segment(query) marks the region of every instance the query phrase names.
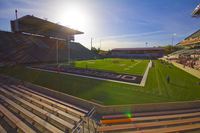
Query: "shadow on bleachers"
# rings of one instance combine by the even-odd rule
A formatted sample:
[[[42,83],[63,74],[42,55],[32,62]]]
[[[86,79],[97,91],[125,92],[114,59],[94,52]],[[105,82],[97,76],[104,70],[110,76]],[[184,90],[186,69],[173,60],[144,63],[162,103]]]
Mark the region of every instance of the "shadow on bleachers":
[[[67,61],[68,57],[68,53],[69,43],[70,43],[70,57],[72,60],[81,59],[90,59],[94,58],[94,54],[88,49],[79,43],[72,42],[67,43],[67,42],[63,40],[59,40],[45,37],[38,36],[28,35],[17,33],[15,33],[0,31],[0,52],[1,58],[0,62],[3,62],[9,64],[27,64],[32,63],[51,62],[55,62],[57,59],[57,40],[58,42],[58,59],[60,62],[65,61]]]

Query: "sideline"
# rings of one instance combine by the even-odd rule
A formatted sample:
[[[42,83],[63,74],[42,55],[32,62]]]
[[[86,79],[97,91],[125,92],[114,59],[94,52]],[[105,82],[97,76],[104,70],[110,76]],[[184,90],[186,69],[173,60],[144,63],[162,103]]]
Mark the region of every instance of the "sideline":
[[[109,79],[102,78],[89,76],[82,75],[69,73],[65,72],[59,72],[51,70],[48,70],[37,68],[28,67],[26,68],[36,70],[43,71],[57,73],[59,73],[67,75],[80,77],[93,79],[98,80],[107,81],[119,83],[131,85],[143,87],[145,86],[149,71],[149,70],[152,66],[152,61],[150,60],[144,74],[140,83],[139,84],[135,83],[126,82],[122,81],[120,81]],[[137,62],[139,63],[135,63],[138,64],[142,62]]]
[[[65,72],[59,72],[51,70],[47,70],[38,68],[26,67],[29,69],[37,70],[42,71],[50,72],[54,73],[58,73],[72,76],[80,77],[93,79],[107,81],[113,82],[126,84],[130,85],[141,86],[141,83],[139,84],[127,82],[112,80],[113,79],[108,79],[95,77],[82,75],[69,73]]]
[[[140,86],[144,87],[146,83],[146,81],[148,76],[149,70],[152,66],[152,61],[150,59],[150,62],[149,62],[145,72],[142,79],[140,83]]]

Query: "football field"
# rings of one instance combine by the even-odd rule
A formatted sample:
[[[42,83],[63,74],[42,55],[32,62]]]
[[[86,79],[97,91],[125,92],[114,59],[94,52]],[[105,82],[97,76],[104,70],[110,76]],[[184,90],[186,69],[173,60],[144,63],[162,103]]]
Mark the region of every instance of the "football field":
[[[200,84],[199,86],[200,79],[197,78],[176,67],[171,64],[163,63],[159,60],[153,60],[153,66],[150,70],[145,87],[141,87],[137,86],[98,80],[67,75],[64,74],[54,73],[30,69],[22,66],[6,68],[1,68],[0,73],[6,74],[14,77],[20,79],[49,88],[55,90],[63,92],[74,96],[106,105],[127,104],[155,103],[165,102],[186,101],[195,100],[200,99]],[[95,69],[105,67],[104,69],[109,70],[122,72],[126,71],[131,73],[144,74],[144,69],[140,69],[139,64],[145,64],[145,68],[148,61],[146,60],[134,60],[132,65],[136,64],[134,68],[139,68],[136,70],[122,70],[123,68],[118,64],[125,64],[123,60],[117,63],[112,65],[112,68],[105,65],[97,65],[100,64],[97,60],[86,67],[90,68],[95,67]],[[86,62],[92,62],[90,61],[79,61],[74,64],[78,67],[84,67]],[[170,79],[169,84],[166,79],[169,75]],[[131,63],[131,60],[127,61],[127,62]],[[111,59],[106,59],[105,62]],[[125,67],[131,66],[130,64]],[[114,61],[112,60],[110,64]],[[114,65],[116,65],[117,69]]]
[[[143,75],[145,71],[148,64],[149,60],[140,60],[128,59],[112,58],[108,58],[106,59],[95,60],[79,61],[75,61],[74,63],[75,67],[82,68],[96,69],[101,70],[109,71],[118,73],[129,74]]]

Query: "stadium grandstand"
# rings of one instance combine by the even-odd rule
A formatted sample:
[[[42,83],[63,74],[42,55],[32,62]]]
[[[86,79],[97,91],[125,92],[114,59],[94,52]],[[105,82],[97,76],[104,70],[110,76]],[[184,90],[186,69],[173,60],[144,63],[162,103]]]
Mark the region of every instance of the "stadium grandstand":
[[[194,69],[199,70],[200,70],[200,30],[199,30],[195,32],[194,33],[187,37],[182,41],[177,44],[179,46],[181,46],[185,48],[181,50],[175,52],[170,55],[169,59],[172,60],[176,61],[178,63],[182,64],[184,67],[187,66]]]
[[[20,64],[35,63],[50,62],[54,62],[58,61],[61,62],[69,60],[69,58],[73,60],[82,59],[90,59],[94,57],[93,53],[82,45],[80,43],[74,42],[74,35],[78,34],[82,34],[84,32],[77,31],[42,19],[32,16],[28,15],[23,17],[16,20],[11,21],[11,26],[12,32],[0,31],[0,53],[1,57],[0,60],[1,64]]]
[[[182,64],[185,69],[186,65],[188,67],[193,68],[197,70],[200,70],[200,29],[198,30],[187,37],[176,45],[180,46],[185,48],[182,50],[177,51],[171,54],[168,59],[173,60],[174,60],[178,63]],[[200,15],[200,4],[197,6],[192,13],[192,16],[195,17],[199,17]]]
[[[181,42],[177,43],[177,46],[183,47],[183,49],[175,52],[169,55],[170,57],[170,59],[174,59],[179,62],[180,62],[185,65],[188,64],[190,64],[186,66],[191,66],[193,67],[196,63],[197,67],[195,68],[199,69],[200,67],[200,59],[199,55],[200,51],[200,29],[198,30],[187,37],[183,40]],[[200,15],[200,5],[199,3],[192,13],[192,16],[195,17],[199,17]],[[186,63],[189,62],[191,63]],[[194,61],[195,60],[197,61]]]
[[[78,42],[75,42],[75,35],[84,33],[31,15],[28,15],[18,18],[16,9],[16,19],[10,21],[11,28],[11,32],[5,31],[0,31],[0,133],[111,133],[186,133],[200,133],[200,77],[195,77],[173,64],[182,64],[181,67],[189,67],[200,73],[200,30],[196,31],[176,45],[185,48],[164,57],[165,48],[161,47],[125,48],[113,48],[108,54],[101,56],[92,52],[92,45],[90,50],[85,47]],[[200,12],[196,10],[193,13],[195,17]],[[70,66],[66,62],[71,63]]]
[[[114,57],[129,58],[158,58],[162,57],[164,53],[164,49],[163,48],[149,47],[147,48],[116,48],[111,50],[111,56]]]
[[[200,47],[200,29],[198,30],[189,36],[187,37],[182,41],[177,44],[183,46],[188,47]]]
[[[82,34],[84,33],[76,30],[74,30],[69,28],[55,23],[53,23],[49,21],[41,19],[32,15],[27,15],[20,18],[17,18],[17,12],[16,15],[16,20],[11,20],[11,30],[14,32],[16,32],[32,34],[44,36],[57,38],[61,38],[66,40],[69,41],[74,40],[74,35],[78,34]]]

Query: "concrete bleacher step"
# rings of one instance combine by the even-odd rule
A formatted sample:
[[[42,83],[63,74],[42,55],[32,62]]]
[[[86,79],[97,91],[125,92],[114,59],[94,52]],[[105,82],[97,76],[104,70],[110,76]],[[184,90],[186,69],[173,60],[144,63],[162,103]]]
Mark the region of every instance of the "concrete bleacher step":
[[[164,126],[170,126],[180,124],[189,124],[193,123],[200,122],[200,118],[198,117],[196,118],[187,118],[183,119],[169,120],[160,121],[148,122],[135,123],[127,124],[114,125],[108,126],[102,126],[97,128],[97,131],[101,132],[106,131],[111,131],[124,130],[128,130],[132,129],[136,130],[144,128],[157,127]]]
[[[4,89],[0,88],[0,90],[6,94],[7,95],[14,98],[16,100],[27,106],[38,113],[42,115],[41,117],[45,117],[43,118],[50,122],[54,125],[58,127],[64,131],[66,131],[66,128],[73,129],[74,125],[58,117],[53,114],[46,111],[36,106],[31,103],[24,100],[15,95],[12,95],[14,94],[7,91]]]
[[[7,132],[0,124],[0,133],[7,133]]]
[[[18,129],[26,133],[37,133],[29,127],[22,121],[13,114],[7,109],[2,105],[0,103],[0,112],[4,114],[2,115],[6,115],[4,116],[6,117],[14,124],[15,124]],[[4,131],[2,128],[0,131],[2,133]]]
[[[52,105],[56,107],[65,111],[74,113],[75,114],[83,117],[83,115],[84,117],[86,113],[84,113],[89,111],[82,112],[83,109],[81,109],[77,107],[72,105],[69,107],[68,108],[69,104],[67,104],[58,100],[55,99],[48,96],[46,96],[31,90],[23,86],[19,85],[20,86],[10,86],[13,87],[16,89],[17,89],[22,92],[30,96],[38,99],[50,105]]]
[[[11,83],[8,84],[0,83],[0,91],[3,95],[7,96],[8,100],[12,101],[16,104],[29,111],[40,118],[46,121],[53,126],[63,131],[70,132],[78,131],[82,126],[82,125],[85,121],[85,117],[80,116],[79,114],[75,114],[76,111],[86,116],[87,115],[83,111],[78,110],[79,107],[69,104],[70,105],[66,107],[64,102],[55,99],[47,96],[41,96],[43,94],[37,92],[33,93],[29,88],[24,87],[20,85],[21,87],[18,85]],[[25,114],[21,112],[15,107],[6,102],[3,102],[4,107],[5,106],[14,112],[16,116],[24,120],[31,127],[35,130],[43,132],[49,131],[39,123],[37,123],[33,118],[33,120]],[[64,127],[63,128],[63,123],[60,123],[56,120],[52,118],[48,118],[43,113],[42,115],[41,110],[48,112],[48,113],[57,117],[72,124],[73,128],[72,129]],[[39,111],[32,108],[34,106],[35,106],[41,109],[39,113]],[[67,111],[65,107],[72,108],[70,109],[75,111],[73,112],[69,111],[69,108]],[[35,97],[39,94],[40,94],[41,98]],[[65,108],[60,109],[63,105],[64,107]],[[30,95],[34,93],[34,96]],[[60,104],[60,107],[56,106]],[[69,107],[69,106],[73,106],[73,108]],[[89,112],[86,109],[85,112]],[[0,97],[0,101],[2,101],[1,99]]]
[[[87,112],[88,114],[88,110],[86,110],[84,109],[73,105],[59,100],[48,96],[37,92],[29,89],[26,87],[21,85],[18,85],[18,87],[19,87],[26,90],[28,89],[28,91],[32,92],[33,93],[37,94],[41,96],[49,99],[56,102],[60,103],[64,105],[72,108],[77,110],[86,114]]]
[[[25,115],[34,121],[34,123],[36,123],[40,125],[47,130],[48,130],[54,133],[62,133],[64,132],[51,124],[42,119],[36,115],[29,111],[17,104],[6,97],[2,95],[0,95],[0,99],[2,100],[17,110],[21,113]],[[18,121],[15,121],[16,124]],[[11,118],[12,120],[14,119],[12,118]],[[15,117],[14,114],[13,116]]]
[[[179,114],[167,115],[153,116],[139,117],[129,118],[113,119],[100,120],[100,123],[103,124],[112,124],[123,123],[132,122],[147,121],[159,120],[170,119],[182,118],[191,117],[195,117],[200,116],[200,112],[195,112],[191,113],[187,113]]]
[[[58,117],[59,114],[62,118],[64,118],[62,117],[67,118],[73,121],[73,122],[77,122],[80,121],[80,118],[78,118],[74,116],[63,111],[49,105],[40,101],[41,100],[35,99],[33,98],[23,94],[23,93],[20,92],[10,88],[8,86],[4,86],[5,88],[9,90],[9,91],[18,95],[22,98],[22,97],[31,102],[31,103],[35,103],[40,106],[44,109],[46,108],[50,111],[55,113]]]
[[[134,113],[130,115],[136,117],[149,116],[157,116],[162,115],[175,114],[186,113],[195,112],[199,112],[200,110],[200,108],[192,108],[194,109],[190,109],[174,110],[162,111],[156,112],[158,111],[154,112],[146,112]],[[115,119],[122,118],[126,118],[128,117],[127,114],[116,114],[114,115],[106,115],[102,116],[102,119]]]
[[[164,127],[152,129],[148,129],[139,131],[134,131],[134,133],[170,133],[185,132],[195,130],[196,130],[200,131],[200,124],[198,123],[194,124],[184,125],[182,125],[170,127]],[[133,131],[128,131],[130,132],[124,132],[127,133],[133,133]]]

